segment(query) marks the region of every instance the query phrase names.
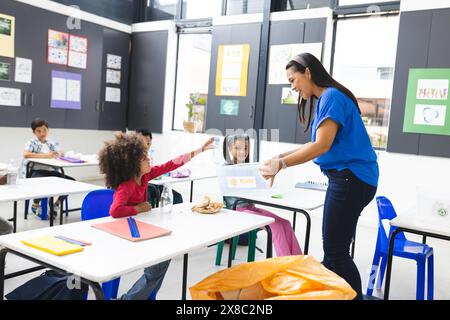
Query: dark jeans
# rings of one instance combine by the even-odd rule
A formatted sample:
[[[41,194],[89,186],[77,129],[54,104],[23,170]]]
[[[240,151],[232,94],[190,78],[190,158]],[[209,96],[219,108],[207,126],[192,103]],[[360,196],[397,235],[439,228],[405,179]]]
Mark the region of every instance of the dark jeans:
[[[58,177],[63,178],[63,174],[57,171],[39,170],[32,170],[31,173],[30,177],[32,178],[43,177]],[[64,174],[64,178],[70,180],[75,180],[75,179],[69,176],[65,175]],[[60,196],[58,199],[62,206],[62,200],[66,197],[64,196]],[[41,199],[34,199],[33,203],[39,203]]]
[[[159,200],[160,195],[163,189],[163,186],[161,185],[149,184],[148,191],[148,200],[150,204],[154,207],[156,207],[157,203]],[[183,203],[183,199],[180,193],[174,190],[172,190],[173,196],[173,204]]]
[[[358,219],[363,209],[374,198],[377,188],[362,181],[353,174],[348,168],[342,171],[332,170],[327,170],[326,173],[329,179],[329,185],[326,194],[324,206],[324,210],[322,230],[323,234],[323,246],[324,254],[323,265],[346,280],[357,293],[356,299],[362,299],[361,279],[357,268],[350,255],[350,245],[355,234]]]

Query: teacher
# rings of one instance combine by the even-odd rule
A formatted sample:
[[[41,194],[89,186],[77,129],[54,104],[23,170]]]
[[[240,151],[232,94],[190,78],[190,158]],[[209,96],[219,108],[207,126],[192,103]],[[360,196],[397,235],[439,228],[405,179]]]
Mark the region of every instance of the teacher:
[[[265,179],[271,179],[271,184],[278,171],[313,160],[329,180],[324,206],[322,229],[323,248],[324,252],[323,265],[345,279],[357,293],[356,299],[362,299],[361,279],[358,270],[349,253],[350,245],[355,234],[358,219],[365,206],[374,198],[377,188],[379,173],[377,158],[360,115],[360,110],[356,98],[349,90],[332,78],[317,58],[306,52],[294,57],[286,66],[287,77],[292,88],[299,93],[299,119],[305,126],[305,132],[311,130],[311,141],[299,148],[282,154],[264,162],[261,172]],[[306,104],[307,100],[312,100],[308,107]],[[304,115],[308,110],[308,116]]]

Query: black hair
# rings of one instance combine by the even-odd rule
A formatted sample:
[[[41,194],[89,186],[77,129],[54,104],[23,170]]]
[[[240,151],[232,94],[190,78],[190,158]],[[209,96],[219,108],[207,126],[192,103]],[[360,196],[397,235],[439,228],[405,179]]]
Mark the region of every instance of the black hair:
[[[321,62],[313,55],[309,53],[302,53],[294,57],[286,66],[286,70],[293,68],[296,72],[305,73],[306,67],[310,70],[312,82],[320,87],[333,87],[338,89],[350,98],[356,106],[361,115],[361,112],[356,98],[351,91],[334,79],[325,69]],[[306,122],[305,110],[307,101],[299,95],[298,105],[299,119],[301,123],[306,124],[305,133],[309,130],[311,122],[315,99],[319,97],[311,97],[310,101],[308,119]],[[302,60],[302,63],[298,62]]]
[[[245,160],[245,164],[250,162],[250,139],[248,135],[244,134],[240,134],[238,135],[226,135],[223,142],[223,156],[227,164],[236,164],[237,159],[233,159],[229,151],[229,148],[233,142],[233,145],[237,140],[241,140],[244,139],[246,144],[249,146],[249,151],[247,156]]]
[[[42,119],[38,118],[36,118],[31,122],[31,126],[33,133],[36,129],[37,128],[43,126],[47,127],[47,130],[49,127],[48,122]]]
[[[150,138],[152,141],[152,135],[151,131],[150,131],[146,129],[137,129],[136,132],[142,134],[140,135],[146,136]]]

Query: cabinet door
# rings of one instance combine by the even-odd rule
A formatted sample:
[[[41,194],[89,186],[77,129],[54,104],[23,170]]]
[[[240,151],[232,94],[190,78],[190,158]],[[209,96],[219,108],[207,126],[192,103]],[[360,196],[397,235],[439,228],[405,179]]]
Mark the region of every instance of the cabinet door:
[[[126,128],[126,122],[128,99],[128,85],[129,63],[130,35],[125,33],[105,28],[103,30],[103,56],[102,87],[101,91],[102,101],[100,110],[99,129],[104,130],[119,130],[124,131]],[[116,55],[121,57],[121,70],[110,69],[115,71],[119,71],[121,75],[120,84],[116,84],[106,83],[107,63],[107,55],[110,54]],[[106,87],[110,87],[120,89],[121,93],[120,98],[120,102],[112,102],[106,101],[105,97]]]
[[[88,47],[87,68],[83,69],[71,67],[68,67],[68,72],[77,74],[81,74],[82,78],[81,95],[81,110],[66,109],[65,116],[65,128],[86,129],[98,129],[101,100],[100,90],[101,90],[103,54],[103,27],[88,22],[82,21],[80,30],[70,30],[71,34],[88,38]]]
[[[168,31],[152,31],[150,32],[139,32],[132,35],[132,44],[130,76],[130,93],[128,119],[128,129],[133,130],[140,128],[145,128],[157,133],[162,133],[165,83]]]

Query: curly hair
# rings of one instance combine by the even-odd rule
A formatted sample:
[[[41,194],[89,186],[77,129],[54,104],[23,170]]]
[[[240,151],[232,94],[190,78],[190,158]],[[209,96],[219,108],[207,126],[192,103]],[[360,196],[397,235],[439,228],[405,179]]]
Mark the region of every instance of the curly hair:
[[[147,149],[144,138],[141,134],[133,133],[123,134],[125,133],[117,133],[114,140],[106,141],[105,144],[98,154],[100,170],[101,173],[105,174],[106,187],[116,189],[123,182],[138,178],[140,175],[140,164],[147,154]]]

